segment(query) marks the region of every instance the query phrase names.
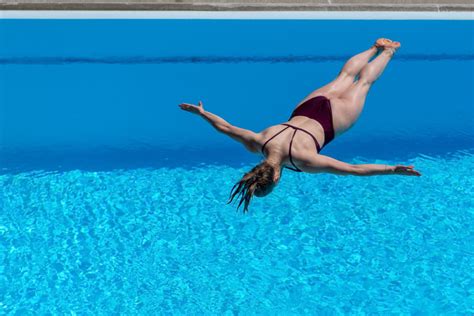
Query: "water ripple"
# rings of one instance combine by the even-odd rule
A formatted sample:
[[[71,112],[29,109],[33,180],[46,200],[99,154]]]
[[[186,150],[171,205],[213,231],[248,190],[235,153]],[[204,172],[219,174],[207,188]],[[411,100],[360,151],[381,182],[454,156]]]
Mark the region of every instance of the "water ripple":
[[[387,314],[406,315],[472,315],[474,266],[473,262],[474,180],[472,174],[474,156],[436,157],[426,155],[409,161],[423,172],[423,177],[346,177],[285,173],[280,184],[272,194],[262,199],[253,199],[249,214],[236,213],[233,206],[225,204],[230,188],[252,166],[235,167],[205,165],[195,169],[167,168],[102,171],[71,170],[40,175],[29,173],[0,175],[0,267],[1,309],[6,315],[53,314],[102,315],[116,314],[137,315],[234,315],[261,314],[316,315]],[[379,163],[394,164],[391,159]]]

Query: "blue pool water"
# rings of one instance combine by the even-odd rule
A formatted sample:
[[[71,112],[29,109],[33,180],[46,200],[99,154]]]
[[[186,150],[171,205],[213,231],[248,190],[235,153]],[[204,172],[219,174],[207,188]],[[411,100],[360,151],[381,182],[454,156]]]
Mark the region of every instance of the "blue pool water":
[[[474,176],[474,21],[337,21],[33,20],[0,20],[0,143],[0,313],[12,314],[133,315],[177,314],[236,315],[261,314],[326,315],[353,314],[469,315],[474,313]],[[351,163],[414,164],[423,177],[343,177],[285,172],[277,189],[269,197],[253,200],[249,214],[236,213],[234,207],[225,204],[232,185],[261,158],[245,152],[239,145],[216,133],[201,120],[177,109],[177,103],[203,100],[205,107],[235,124],[258,131],[286,119],[292,109],[306,94],[335,76],[347,57],[364,49],[381,35],[400,40],[403,46],[369,94],[363,116],[353,129],[332,143],[323,153]]]

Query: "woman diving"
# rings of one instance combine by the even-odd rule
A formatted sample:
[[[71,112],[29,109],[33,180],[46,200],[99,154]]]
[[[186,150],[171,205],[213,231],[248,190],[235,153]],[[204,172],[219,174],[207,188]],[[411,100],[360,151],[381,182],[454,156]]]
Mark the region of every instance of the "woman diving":
[[[244,204],[244,212],[248,211],[249,204],[253,196],[262,197],[270,193],[279,181],[282,168],[287,168],[298,172],[319,173],[325,172],[341,175],[356,175],[360,176],[379,175],[398,175],[421,176],[412,166],[372,164],[348,164],[320,154],[320,150],[332,140],[345,132],[355,124],[363,108],[367,94],[371,86],[382,73],[395,52],[400,47],[400,43],[382,38],[377,40],[373,46],[367,50],[354,56],[347,61],[338,75],[332,82],[312,92],[296,106],[288,121],[277,125],[271,126],[259,133],[233,126],[220,117],[205,110],[201,102],[196,105],[185,103],[179,105],[181,109],[198,115],[205,119],[217,130],[240,142],[250,151],[254,153],[261,153],[265,159],[246,174],[232,188],[229,204],[237,195],[240,199],[238,207]],[[379,55],[370,61],[377,54]]]

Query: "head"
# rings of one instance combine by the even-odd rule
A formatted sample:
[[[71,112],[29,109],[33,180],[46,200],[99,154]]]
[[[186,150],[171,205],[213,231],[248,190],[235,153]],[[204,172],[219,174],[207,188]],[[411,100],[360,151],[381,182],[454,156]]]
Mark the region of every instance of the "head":
[[[267,195],[272,192],[278,181],[280,176],[280,168],[265,161],[257,165],[244,175],[240,181],[235,184],[231,191],[228,203],[231,203],[237,195],[237,199],[240,199],[237,209],[244,203],[244,212],[247,212],[249,204],[253,196],[262,197]]]

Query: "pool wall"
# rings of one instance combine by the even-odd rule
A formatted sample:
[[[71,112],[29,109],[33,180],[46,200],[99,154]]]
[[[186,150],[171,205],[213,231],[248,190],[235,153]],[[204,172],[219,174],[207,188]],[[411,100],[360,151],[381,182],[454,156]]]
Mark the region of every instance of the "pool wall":
[[[0,47],[0,147],[2,168],[10,168],[22,160],[54,160],[65,153],[89,157],[119,150],[125,156],[140,152],[143,161],[167,159],[182,152],[202,153],[192,158],[195,163],[222,150],[234,151],[236,161],[255,159],[242,151],[239,145],[219,134],[199,118],[179,110],[178,103],[203,101],[206,109],[219,115],[236,125],[257,131],[286,120],[295,105],[311,91],[334,78],[347,58],[369,47],[377,37],[392,37],[402,42],[402,47],[379,81],[374,84],[359,122],[350,131],[327,148],[327,153],[354,156],[390,156],[399,151],[432,154],[472,148],[474,133],[474,41],[474,21],[361,21],[271,20],[0,20],[0,39],[5,44]]]

